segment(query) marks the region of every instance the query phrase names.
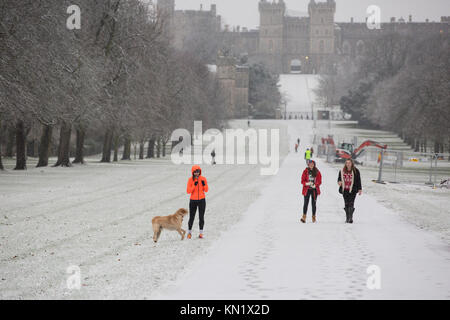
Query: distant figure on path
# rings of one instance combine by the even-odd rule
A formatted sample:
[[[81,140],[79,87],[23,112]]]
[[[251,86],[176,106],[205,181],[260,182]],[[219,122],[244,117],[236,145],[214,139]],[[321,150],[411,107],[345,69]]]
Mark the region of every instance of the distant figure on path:
[[[215,165],[216,163],[215,158],[216,154],[214,148],[213,151],[211,153],[212,161],[212,165]]]
[[[308,166],[310,159],[311,161],[311,151],[308,147],[305,153],[305,157],[306,163]]]

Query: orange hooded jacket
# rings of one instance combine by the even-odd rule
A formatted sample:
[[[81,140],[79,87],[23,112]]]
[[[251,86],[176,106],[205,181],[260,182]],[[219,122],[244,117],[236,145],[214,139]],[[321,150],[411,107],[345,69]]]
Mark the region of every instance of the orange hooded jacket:
[[[189,178],[187,185],[187,194],[191,194],[190,199],[193,200],[201,200],[205,198],[205,192],[208,192],[209,188],[208,187],[207,181],[205,177],[201,176],[201,170],[200,166],[196,165],[194,165],[191,170],[193,176]],[[194,173],[197,169],[200,170],[200,174],[197,180],[194,177]],[[196,186],[195,182],[198,182]]]

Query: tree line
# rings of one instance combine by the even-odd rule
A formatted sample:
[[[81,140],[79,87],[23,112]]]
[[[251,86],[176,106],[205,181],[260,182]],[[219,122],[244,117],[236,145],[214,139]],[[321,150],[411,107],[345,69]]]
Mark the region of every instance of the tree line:
[[[68,15],[66,11],[72,2],[64,0],[35,1],[31,0],[12,1],[3,1],[0,7],[0,168],[2,168],[1,155],[16,156],[15,170],[27,169],[27,154],[38,157],[38,167],[49,166],[49,156],[57,156],[56,166],[69,166],[73,163],[84,163],[85,154],[100,151],[102,155],[101,162],[107,162],[131,159],[131,144],[138,143],[140,159],[157,156],[165,150],[172,131],[177,128],[192,129],[194,120],[202,120],[204,127],[223,127],[225,119],[224,99],[221,95],[218,82],[198,56],[193,52],[173,50],[165,28],[167,19],[155,6],[136,0],[107,0],[103,1],[79,0],[77,4],[81,10],[81,29],[69,30],[66,26]],[[69,160],[71,149],[75,155],[74,161]],[[144,154],[144,144],[148,144],[147,155]],[[118,149],[123,148],[121,159]],[[76,141],[71,145],[72,135]]]
[[[344,112],[351,114],[353,119],[358,120],[362,126],[393,131],[398,134],[417,151],[426,152],[450,152],[450,36],[445,33],[414,37],[396,33],[389,33],[367,42],[361,55],[355,59],[345,59],[329,64],[321,78],[317,92],[325,105],[339,104]]]

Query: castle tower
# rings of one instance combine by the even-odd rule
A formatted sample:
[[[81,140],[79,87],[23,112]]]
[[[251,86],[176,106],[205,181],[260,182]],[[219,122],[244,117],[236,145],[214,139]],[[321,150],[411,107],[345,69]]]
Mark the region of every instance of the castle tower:
[[[286,6],[283,0],[281,0],[270,2],[266,0],[261,0],[259,3],[260,21],[259,42],[259,51],[261,60],[267,64],[272,69],[277,72],[282,73],[282,68],[283,43],[284,31],[284,19],[286,10]]]
[[[236,66],[237,62],[234,57],[219,55],[217,58],[217,77],[224,100],[226,111],[226,115],[229,117],[234,117],[235,111],[235,97],[234,92],[236,84]]]
[[[324,66],[327,59],[335,53],[334,17],[336,9],[336,4],[334,0],[328,0],[325,2],[316,2],[315,0],[311,0],[308,8],[310,19],[310,55],[312,65],[316,72],[318,72],[320,68]]]

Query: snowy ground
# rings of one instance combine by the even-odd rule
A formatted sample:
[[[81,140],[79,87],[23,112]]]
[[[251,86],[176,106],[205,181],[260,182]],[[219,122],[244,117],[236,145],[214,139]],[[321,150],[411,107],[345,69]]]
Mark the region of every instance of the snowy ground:
[[[224,233],[205,255],[201,256],[184,272],[179,275],[178,280],[155,293],[152,298],[165,299],[364,299],[450,299],[450,246],[428,231],[421,230],[406,221],[394,211],[384,206],[370,194],[371,188],[356,200],[355,225],[344,224],[343,200],[337,190],[336,181],[338,170],[319,160],[318,165],[324,178],[322,193],[318,201],[318,224],[310,224],[310,213],[306,225],[300,223],[300,173],[305,166],[301,154],[289,153],[278,174],[266,183],[261,195],[248,209],[243,220],[236,224],[230,232]],[[289,121],[289,131],[292,146],[297,136],[304,142],[310,138],[311,122]],[[367,286],[367,267],[377,265],[381,271],[381,290],[369,290]]]
[[[361,167],[365,193],[356,201],[355,225],[344,225],[343,203],[336,186],[337,167],[317,160],[325,181],[318,204],[318,224],[304,224],[299,223],[301,204],[299,175],[304,168],[303,149],[312,138],[312,121],[253,121],[251,126],[283,128],[288,123],[290,147],[298,136],[302,139],[301,153],[295,154],[292,150],[284,160],[277,176],[260,176],[259,166],[203,166],[212,191],[207,196],[206,240],[195,239],[181,242],[177,233],[163,232],[161,241],[156,245],[152,244],[151,218],[156,215],[167,214],[187,205],[185,186],[190,166],[174,166],[168,159],[125,162],[107,165],[91,160],[88,165],[71,168],[30,169],[25,172],[8,171],[0,175],[0,298],[28,299],[32,298],[99,299],[198,299],[240,298],[245,299],[345,299],[450,298],[450,243],[446,237],[450,220],[447,216],[450,203],[448,193],[434,199],[410,187],[406,192],[398,186],[373,184],[370,180],[376,172]],[[68,276],[66,269],[73,265],[81,267],[82,290],[69,290],[66,283]],[[381,270],[381,290],[370,290],[366,287],[367,267],[377,265]],[[421,217],[419,202],[436,200],[428,212]],[[194,238],[198,227],[194,225]]]
[[[189,196],[185,192],[191,166],[177,166],[168,160],[146,160],[105,164],[89,159],[88,165],[71,168],[51,168],[37,169],[30,166],[28,171],[18,172],[9,170],[0,174],[0,298],[28,299],[33,298],[52,299],[56,298],[79,299],[134,298],[145,299],[164,283],[175,279],[192,260],[204,253],[211,244],[217,240],[222,232],[227,232],[239,220],[246,209],[259,195],[260,186],[264,185],[269,177],[260,175],[260,167],[255,165],[239,165],[203,166],[203,173],[207,177],[210,187],[207,200],[206,223],[206,239],[181,242],[177,233],[163,232],[159,243],[155,246],[152,241],[151,220],[153,216],[171,214],[181,207],[188,207]],[[66,282],[69,276],[66,272],[69,266],[79,266],[81,270],[82,285],[81,290],[68,290]],[[259,122],[251,125],[267,128],[284,127],[282,123]],[[194,236],[198,235],[198,221],[194,226]],[[281,145],[281,152],[286,154],[286,145]],[[187,218],[183,227],[187,229]]]

